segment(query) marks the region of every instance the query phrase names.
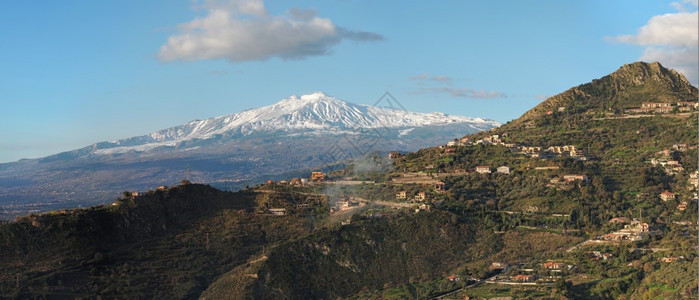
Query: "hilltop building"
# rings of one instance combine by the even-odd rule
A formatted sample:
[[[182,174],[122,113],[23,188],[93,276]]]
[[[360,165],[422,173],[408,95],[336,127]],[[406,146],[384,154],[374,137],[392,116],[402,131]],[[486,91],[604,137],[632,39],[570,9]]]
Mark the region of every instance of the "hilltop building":
[[[326,174],[322,172],[312,172],[310,178],[311,181],[316,182],[324,181],[326,176]]]

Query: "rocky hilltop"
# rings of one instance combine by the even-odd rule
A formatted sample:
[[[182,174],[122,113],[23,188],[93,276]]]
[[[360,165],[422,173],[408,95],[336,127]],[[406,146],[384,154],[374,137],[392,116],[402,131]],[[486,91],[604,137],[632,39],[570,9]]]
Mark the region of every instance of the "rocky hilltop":
[[[586,111],[590,109],[619,109],[635,107],[641,107],[643,102],[655,102],[672,103],[697,100],[697,88],[691,85],[683,75],[671,69],[667,69],[657,62],[648,63],[642,62],[636,62],[622,66],[616,71],[599,79],[570,89],[560,94],[551,97],[525,113],[517,121],[522,122],[529,121],[550,111],[556,111],[561,107],[570,110]]]

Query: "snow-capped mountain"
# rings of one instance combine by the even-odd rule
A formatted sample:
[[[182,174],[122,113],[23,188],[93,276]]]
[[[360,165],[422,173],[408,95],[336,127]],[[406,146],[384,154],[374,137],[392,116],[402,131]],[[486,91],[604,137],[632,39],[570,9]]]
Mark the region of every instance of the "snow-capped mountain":
[[[188,178],[196,182],[208,183],[221,188],[238,188],[267,179],[307,176],[308,171],[338,160],[360,157],[369,153],[395,151],[412,151],[444,143],[467,134],[500,126],[496,121],[435,113],[418,113],[383,107],[352,104],[319,92],[307,95],[288,97],[275,104],[242,112],[189,123],[149,134],[110,142],[102,142],[86,147],[38,159],[25,160],[0,165],[0,217],[14,214],[7,209],[48,210],[109,202],[126,190],[143,191],[162,185],[170,185]],[[36,203],[52,203],[39,209]]]
[[[110,142],[95,144],[94,154],[110,154],[134,151],[140,152],[163,146],[175,146],[180,143],[191,140],[204,140],[223,136],[230,137],[248,136],[257,133],[269,133],[276,132],[289,133],[308,132],[314,134],[346,134],[360,128],[408,128],[401,131],[406,135],[411,128],[452,124],[460,124],[467,125],[475,131],[484,130],[501,125],[496,121],[479,118],[474,118],[436,113],[417,113],[396,109],[348,103],[320,92],[311,94],[288,97],[272,105],[209,119],[192,121],[187,124],[155,132],[148,135]]]

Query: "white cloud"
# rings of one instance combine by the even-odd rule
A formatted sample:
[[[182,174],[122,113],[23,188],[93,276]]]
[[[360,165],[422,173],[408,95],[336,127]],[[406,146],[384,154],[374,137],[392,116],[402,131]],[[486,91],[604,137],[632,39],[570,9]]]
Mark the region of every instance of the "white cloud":
[[[185,60],[218,59],[223,58],[233,62],[264,60],[277,56],[283,59],[301,59],[311,56],[325,55],[331,52],[331,48],[344,39],[359,41],[378,41],[384,38],[376,33],[349,30],[335,25],[330,19],[317,17],[315,11],[293,8],[281,16],[271,16],[266,10],[261,0],[234,0],[225,2],[217,1],[205,1],[200,7],[207,10],[207,15],[179,25],[179,33],[169,37],[167,43],[161,46],[158,56],[162,61]]]
[[[675,69],[684,74],[691,83],[695,85],[699,84],[699,50],[698,46],[699,40],[699,15],[696,9],[698,0],[686,0],[681,3],[675,1],[671,4],[679,12],[655,16],[650,19],[647,24],[639,28],[636,35],[622,35],[615,37],[606,37],[606,41],[634,44],[646,46],[644,53],[640,60],[649,61],[658,61],[668,67]],[[693,12],[688,11],[686,4],[692,6]]]
[[[697,11],[691,13],[687,12],[681,12],[651,17],[647,24],[641,27],[638,31],[637,35],[624,35],[613,38],[617,41],[624,43],[629,43],[647,46],[654,45],[694,46],[699,42],[699,30],[697,26],[698,16]]]

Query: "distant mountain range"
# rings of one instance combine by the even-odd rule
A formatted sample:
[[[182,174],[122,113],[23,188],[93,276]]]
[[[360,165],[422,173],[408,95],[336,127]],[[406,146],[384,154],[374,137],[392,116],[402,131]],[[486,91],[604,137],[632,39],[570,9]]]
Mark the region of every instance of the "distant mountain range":
[[[205,120],[198,120],[145,135],[114,141],[97,143],[87,147],[42,158],[0,164],[0,214],[11,216],[29,212],[96,204],[111,200],[125,190],[146,190],[162,185],[172,185],[184,179],[212,184],[221,188],[235,189],[289,172],[303,172],[337,160],[361,156],[373,151],[411,151],[441,143],[463,135],[497,127],[499,123],[492,120],[435,113],[418,113],[405,111],[391,99],[377,106],[357,105],[318,92],[311,94],[286,98],[272,105]]]
[[[196,120],[184,125],[163,130],[146,135],[112,142],[99,143],[85,149],[91,154],[108,154],[147,151],[161,147],[177,147],[202,141],[227,140],[260,134],[298,135],[305,133],[316,135],[328,134],[330,135],[355,134],[358,129],[401,129],[402,135],[408,137],[412,128],[438,126],[454,124],[469,127],[471,132],[488,129],[501,125],[496,121],[435,113],[426,114],[410,112],[398,109],[353,104],[328,96],[321,92],[296,97],[292,96],[272,105],[206,120]]]

